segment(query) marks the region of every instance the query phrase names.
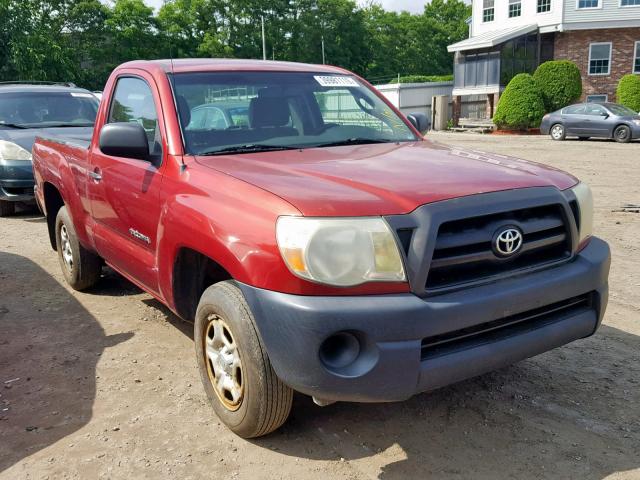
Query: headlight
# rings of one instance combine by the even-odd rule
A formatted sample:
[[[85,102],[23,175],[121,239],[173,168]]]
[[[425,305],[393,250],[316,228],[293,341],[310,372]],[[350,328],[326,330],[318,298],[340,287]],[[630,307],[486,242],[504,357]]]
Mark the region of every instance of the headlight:
[[[577,200],[579,213],[579,245],[581,243],[592,235],[593,225],[593,198],[591,190],[589,186],[581,182],[576,185],[572,190]]]
[[[337,286],[352,286],[371,281],[401,282],[406,279],[399,249],[393,234],[383,219],[366,217],[354,218],[314,218],[285,216],[278,219],[276,231],[278,245],[282,256],[289,269],[296,275],[302,278],[321,283]]]
[[[3,140],[0,140],[0,160],[18,160],[31,161],[32,157],[30,152],[16,144],[15,143]]]

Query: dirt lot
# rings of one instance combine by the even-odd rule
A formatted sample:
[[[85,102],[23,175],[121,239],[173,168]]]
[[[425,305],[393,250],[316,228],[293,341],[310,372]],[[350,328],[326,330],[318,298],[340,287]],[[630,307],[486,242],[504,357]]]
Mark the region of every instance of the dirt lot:
[[[402,402],[379,405],[337,404],[321,409],[304,396],[296,398],[290,421],[278,433],[255,441],[240,440],[223,427],[209,408],[197,374],[190,329],[157,302],[115,274],[108,272],[97,288],[81,295],[64,286],[55,254],[49,248],[44,221],[31,211],[0,222],[0,479],[45,478],[233,478],[338,479],[381,478],[535,478],[626,479],[640,477],[640,214],[612,212],[625,203],[640,203],[640,144],[620,145],[609,142],[555,142],[539,137],[507,137],[443,134],[432,137],[439,141],[467,148],[520,156],[568,170],[592,184],[597,204],[596,232],[612,244],[613,256],[610,305],[602,328],[596,336],[490,374]]]

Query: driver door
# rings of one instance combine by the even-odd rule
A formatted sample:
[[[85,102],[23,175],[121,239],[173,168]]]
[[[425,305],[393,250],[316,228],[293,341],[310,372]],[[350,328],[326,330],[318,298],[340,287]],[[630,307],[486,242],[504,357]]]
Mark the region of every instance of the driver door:
[[[105,123],[124,122],[135,122],[141,124],[146,131],[149,144],[150,158],[146,160],[118,157],[102,154],[96,142],[92,145],[89,186],[92,215],[95,221],[94,236],[98,253],[110,264],[119,271],[153,292],[159,291],[155,258],[160,212],[159,197],[162,175],[163,154],[166,150],[163,127],[159,121],[160,104],[152,77],[137,73],[133,75],[122,74],[116,81]]]

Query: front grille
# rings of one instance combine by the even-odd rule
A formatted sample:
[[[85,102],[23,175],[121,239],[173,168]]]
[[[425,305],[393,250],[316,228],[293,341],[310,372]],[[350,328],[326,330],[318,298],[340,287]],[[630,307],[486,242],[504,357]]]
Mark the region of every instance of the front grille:
[[[423,339],[421,345],[421,359],[425,360],[438,357],[466,349],[471,348],[528,332],[562,320],[581,312],[594,308],[593,293],[589,293],[525,312],[470,327]]]
[[[426,282],[426,290],[430,291],[449,288],[461,284],[479,281],[525,269],[559,261],[569,257],[571,253],[570,229],[560,204],[554,204],[480,216],[446,222],[440,225]],[[508,225],[516,225],[523,232],[523,244],[519,253],[509,258],[500,258],[493,252],[492,241],[498,229]]]

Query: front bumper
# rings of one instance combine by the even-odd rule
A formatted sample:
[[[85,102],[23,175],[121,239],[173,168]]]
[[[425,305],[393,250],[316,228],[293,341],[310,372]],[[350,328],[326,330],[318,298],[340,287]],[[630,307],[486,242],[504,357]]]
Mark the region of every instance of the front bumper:
[[[593,334],[599,326],[607,304],[610,255],[608,244],[594,237],[587,247],[570,262],[559,266],[459,291],[423,298],[410,294],[332,297],[296,296],[240,285],[254,315],[258,329],[276,373],[286,384],[303,393],[327,400],[370,402],[397,401],[406,399],[417,393],[437,388],[499,368]],[[347,332],[358,340],[360,353],[350,365],[335,367],[322,360],[320,352],[323,341],[339,332]],[[485,325],[491,326],[501,319],[538,312],[544,307],[588,294],[589,301],[571,310],[560,310],[509,328],[498,328],[476,336],[467,334]],[[436,346],[425,353],[424,345],[450,337],[454,331],[460,338],[441,347]]]
[[[34,180],[32,163],[27,161],[5,160],[0,160],[0,200],[6,201],[25,202],[30,202],[34,200],[34,195],[33,190],[35,182]]]

